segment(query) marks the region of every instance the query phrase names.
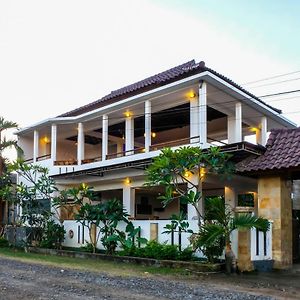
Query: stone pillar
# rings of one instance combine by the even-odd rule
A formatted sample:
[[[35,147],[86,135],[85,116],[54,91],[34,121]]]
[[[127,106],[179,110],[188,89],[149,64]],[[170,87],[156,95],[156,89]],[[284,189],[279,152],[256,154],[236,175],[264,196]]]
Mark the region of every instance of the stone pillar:
[[[135,216],[135,189],[132,188],[130,184],[131,183],[124,183],[123,190],[123,206],[124,208],[131,218],[134,218]]]
[[[228,204],[233,210],[237,205],[237,197],[235,189],[233,187],[225,186],[225,203]]]
[[[191,98],[190,99],[190,143],[194,143],[199,141],[199,138],[193,139],[191,138],[196,137],[200,136],[199,135],[199,122],[198,118],[199,110],[199,97],[195,96],[197,97]]]
[[[199,92],[199,120],[198,125],[199,131],[198,131],[200,138],[200,146],[205,147],[207,143],[207,85],[205,82],[201,82],[203,83],[200,83]]]
[[[84,132],[84,128],[83,123],[79,123],[78,125],[78,129],[77,146],[77,157],[78,165],[80,165],[82,164],[82,160],[84,160],[84,145],[85,141]]]
[[[151,141],[151,102],[148,100],[146,100],[145,103],[145,152],[149,152],[150,151]]]
[[[290,181],[285,180],[277,176],[263,177],[258,179],[258,215],[273,221],[272,234],[272,254],[275,268],[289,268],[292,264],[292,212],[291,189]]]
[[[228,116],[227,120],[228,134],[228,144],[242,142],[242,106],[240,102],[239,102],[235,104],[235,115],[233,116]]]
[[[265,146],[267,142],[267,119],[265,116],[261,118],[261,122],[256,132],[256,140],[257,144],[259,144]]]
[[[251,271],[254,269],[253,266],[251,259],[251,231],[249,230],[238,231],[238,251],[237,255],[238,259],[237,258],[237,263],[239,270],[243,272],[246,271]]]
[[[33,153],[33,161],[34,163],[37,162],[37,158],[39,157],[39,132],[36,130],[34,130],[34,138]]]
[[[106,160],[106,158],[108,151],[108,115],[103,115],[102,120],[102,161]]]
[[[125,147],[126,155],[130,155],[134,153],[134,123],[134,119],[131,115],[127,117],[126,116],[125,125]],[[133,150],[133,151],[129,151],[132,150]]]
[[[56,124],[52,124],[51,129],[51,159],[53,162],[56,161],[57,157],[56,159],[57,152],[56,154],[57,150],[57,126]]]

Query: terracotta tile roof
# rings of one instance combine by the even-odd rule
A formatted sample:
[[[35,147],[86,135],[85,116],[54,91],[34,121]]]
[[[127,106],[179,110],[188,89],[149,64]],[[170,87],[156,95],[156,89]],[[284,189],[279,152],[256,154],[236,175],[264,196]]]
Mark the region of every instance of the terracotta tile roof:
[[[282,170],[290,168],[299,167],[300,165],[300,127],[293,129],[272,129],[266,146],[266,150],[264,154],[254,159],[240,162],[236,167],[239,172],[252,172],[270,170]]]
[[[230,79],[211,69],[206,67],[203,61],[196,63],[194,59],[185,63],[137,82],[132,84],[116,90],[105,96],[100,99],[78,108],[58,116],[59,117],[65,117],[76,116],[96,109],[104,106],[141,93],[170,83],[193,75],[208,71],[236,87],[246,93],[251,97],[263,103],[272,109],[281,114],[281,111],[265,103],[252,94],[245,90]]]

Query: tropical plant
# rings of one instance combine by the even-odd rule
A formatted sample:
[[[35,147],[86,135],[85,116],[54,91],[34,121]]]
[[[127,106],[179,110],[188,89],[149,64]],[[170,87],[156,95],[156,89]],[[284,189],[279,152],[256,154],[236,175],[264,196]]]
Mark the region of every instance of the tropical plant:
[[[5,169],[5,159],[3,156],[3,151],[9,148],[13,147],[17,150],[21,150],[20,149],[17,143],[17,140],[7,139],[4,134],[6,130],[14,129],[18,128],[18,124],[14,122],[5,120],[3,117],[0,117],[0,176],[2,176]]]
[[[189,229],[189,224],[187,220],[186,222],[186,215],[182,212],[180,212],[179,215],[173,214],[171,217],[171,222],[170,224],[166,224],[165,228],[164,226],[165,231],[161,233],[173,234],[171,233],[175,232],[182,232],[193,233],[193,230]]]
[[[49,220],[53,215],[51,211],[51,203],[55,195],[58,190],[53,179],[48,176],[48,169],[37,165],[30,165],[18,160],[7,167],[10,172],[15,171],[21,179],[21,182],[15,188],[11,185],[1,191],[3,198],[21,207],[22,213],[20,219],[25,227],[29,227],[27,241],[39,244],[42,238],[43,230]]]
[[[6,199],[2,197],[3,191],[11,186],[10,178],[10,174],[7,169],[8,160],[3,156],[3,152],[7,149],[11,148],[12,147],[16,149],[21,154],[21,150],[17,144],[17,140],[9,139],[6,138],[5,133],[7,130],[14,129],[18,128],[18,124],[14,122],[5,120],[3,117],[0,117],[0,179],[0,191],[1,189],[0,195],[1,193],[0,198],[1,205],[4,205],[4,211],[8,210],[9,201],[5,201]],[[7,223],[7,216],[5,213],[3,222]]]
[[[45,225],[45,228],[43,228],[42,236],[40,244],[40,247],[61,249],[61,245],[64,240],[64,236],[66,232],[63,225],[57,223],[53,220],[49,220]]]
[[[160,185],[165,187],[165,192],[163,196],[160,196],[164,206],[175,200],[180,200],[180,204],[189,204],[193,206],[197,214],[199,231],[201,227],[201,223],[204,218],[199,208],[199,204],[202,200],[201,187],[201,183],[204,171],[208,173],[220,174],[218,175],[225,177],[229,177],[233,170],[233,166],[229,161],[230,155],[221,151],[219,147],[212,147],[204,151],[198,147],[182,147],[175,150],[168,148],[163,149],[158,157],[154,158],[153,162],[146,171],[147,178],[146,185],[151,186],[155,186]],[[192,175],[195,175],[196,181],[190,179]]]
[[[137,246],[140,245],[146,244],[148,242],[146,238],[143,238],[139,236],[141,231],[140,227],[135,228],[132,222],[131,222],[127,220],[127,224],[125,230],[126,231],[121,231],[117,229],[116,229],[115,233],[111,235],[107,238],[107,242],[114,242],[119,244],[123,250],[121,252],[125,255],[134,255],[136,252]]]
[[[80,207],[78,212],[75,216],[76,220],[88,229],[90,240],[93,247],[93,252],[96,252],[98,242],[101,234],[102,234],[101,241],[108,254],[112,254],[114,253],[118,243],[116,236],[118,233],[117,227],[120,221],[128,222],[127,216],[128,216],[123,207],[122,202],[116,199],[111,199],[94,203],[95,196],[93,188],[89,187],[82,183],[78,188],[73,188],[63,194],[69,198],[71,197],[74,201]]]
[[[266,232],[269,228],[269,223],[267,219],[259,217],[246,213],[235,214],[230,206],[224,203],[222,199],[218,197],[214,198],[211,198],[206,207],[207,218],[200,231],[194,238],[194,242],[193,243],[196,248],[202,249],[208,247],[215,246],[222,238],[225,242],[225,251],[226,269],[229,274],[232,268],[232,264],[235,259],[235,255],[231,248],[231,235],[234,230],[245,230],[253,228]]]

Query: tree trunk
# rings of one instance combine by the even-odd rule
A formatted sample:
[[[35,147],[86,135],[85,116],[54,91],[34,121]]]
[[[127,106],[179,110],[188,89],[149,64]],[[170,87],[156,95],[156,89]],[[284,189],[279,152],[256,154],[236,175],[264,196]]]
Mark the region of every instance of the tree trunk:
[[[226,272],[227,274],[236,273],[236,258],[234,252],[232,251],[230,242],[228,242],[226,243],[225,256],[225,264]]]

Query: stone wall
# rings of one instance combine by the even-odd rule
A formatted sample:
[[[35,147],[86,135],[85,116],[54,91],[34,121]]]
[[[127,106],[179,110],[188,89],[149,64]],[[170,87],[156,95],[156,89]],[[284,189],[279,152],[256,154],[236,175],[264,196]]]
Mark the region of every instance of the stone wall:
[[[275,268],[289,268],[292,264],[292,212],[291,189],[291,182],[283,179],[278,176],[274,176],[270,177],[263,177],[258,179],[258,215],[268,219],[273,220],[272,243],[272,249]]]

